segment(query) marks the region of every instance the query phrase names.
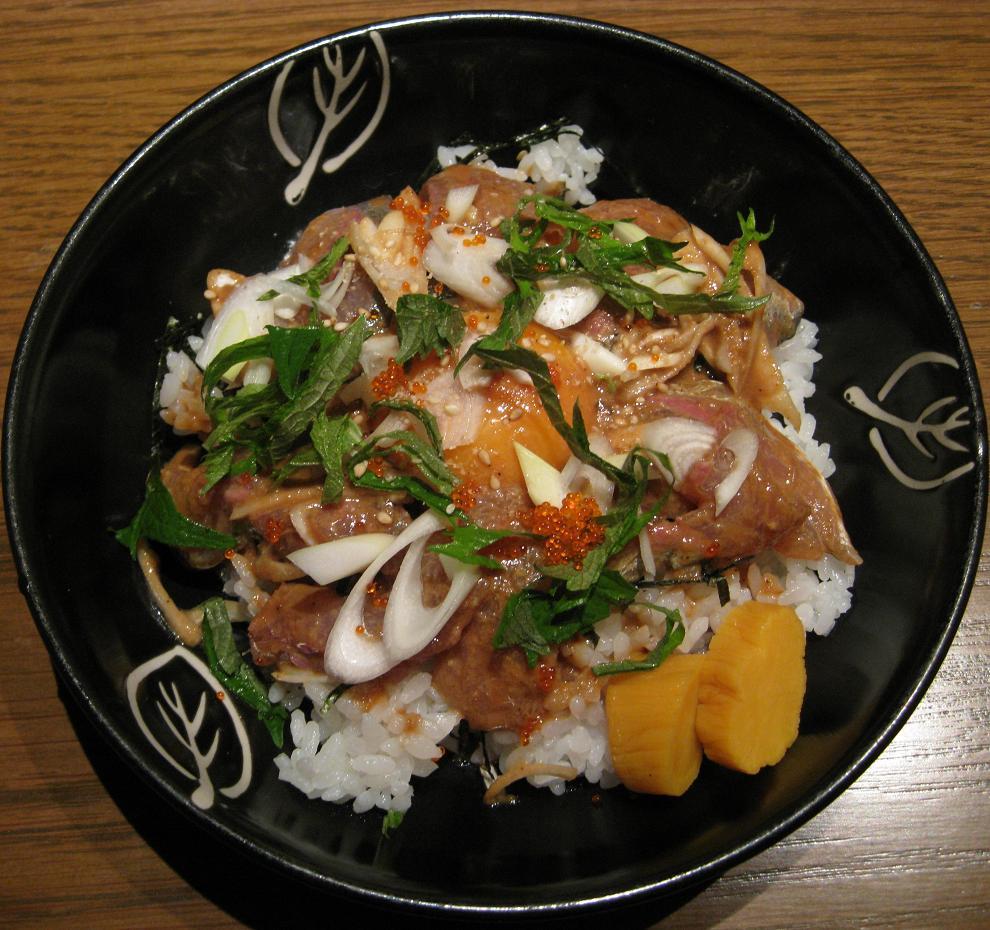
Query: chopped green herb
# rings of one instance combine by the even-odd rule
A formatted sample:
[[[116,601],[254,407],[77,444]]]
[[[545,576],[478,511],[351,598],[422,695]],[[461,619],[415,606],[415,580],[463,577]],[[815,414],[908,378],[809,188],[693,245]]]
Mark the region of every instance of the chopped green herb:
[[[303,287],[310,298],[317,299],[321,296],[320,285],[329,277],[330,273],[350,247],[348,238],[344,236],[337,239],[329,252],[306,272],[294,275],[286,279],[290,283]],[[273,299],[279,295],[279,290],[271,289],[259,297],[258,301],[265,301]]]
[[[719,291],[719,295],[734,295],[738,289],[740,282],[740,276],[745,260],[746,251],[751,243],[758,243],[766,240],[772,235],[774,227],[773,220],[768,231],[764,233],[759,232],[756,226],[755,213],[751,207],[747,216],[737,213],[737,218],[740,224],[741,234],[734,246],[728,269]],[[764,304],[768,298],[759,298]]]
[[[519,369],[528,373],[551,423],[567,444],[572,453],[583,462],[596,468],[621,485],[632,486],[634,482],[629,473],[612,465],[591,450],[580,408],[576,403],[572,415],[572,423],[567,422],[546,362],[536,353],[515,344],[504,349],[481,347],[482,340],[471,346],[476,355],[486,363],[495,367]]]
[[[442,453],[437,451],[432,445],[413,432],[406,430],[398,430],[371,436],[355,449],[349,463],[353,478],[356,466],[373,458],[398,452],[404,453],[416,467],[427,483],[448,498],[458,481],[444,461]],[[358,477],[363,478],[369,474],[370,470]]]
[[[289,715],[283,706],[274,704],[268,699],[267,690],[257,676],[250,663],[244,661],[234,641],[232,628],[224,601],[218,597],[208,599],[202,606],[204,615],[202,630],[204,648],[210,669],[223,687],[257,712],[258,717],[266,726],[276,747],[281,749],[284,739],[284,725]]]
[[[395,312],[400,350],[395,362],[403,364],[414,357],[424,357],[434,350],[439,355],[447,348],[453,349],[459,346],[465,331],[465,323],[461,311],[449,303],[427,294],[411,294],[401,296],[397,302]]]
[[[319,411],[323,410],[344,384],[358,360],[362,344],[372,331],[362,315],[320,349],[307,376],[295,396],[278,410],[275,415],[267,452],[271,460],[276,461],[284,456],[298,437],[308,429]],[[323,329],[326,334],[333,333],[331,329]]]
[[[388,398],[374,402],[369,409],[373,412],[381,408],[407,413],[415,418],[423,425],[426,435],[437,454],[442,455],[442,439],[436,419],[430,411],[411,402],[392,398]]]
[[[361,439],[361,430],[350,416],[344,415],[330,419],[321,410],[316,416],[310,430],[310,436],[317,456],[326,473],[322,497],[322,503],[330,503],[339,499],[343,491],[345,479],[343,463],[344,457]]]
[[[274,363],[279,386],[287,398],[294,398],[298,391],[300,374],[313,349],[319,341],[323,327],[287,328],[269,325],[268,330],[271,354]]]
[[[383,837],[387,837],[390,833],[399,827],[404,818],[404,812],[396,810],[390,810],[384,816],[381,831]]]
[[[321,706],[321,712],[326,713],[336,702],[351,686],[342,682],[334,688],[327,696]]]
[[[651,670],[662,664],[682,642],[685,634],[685,628],[679,611],[646,604],[641,604],[663,613],[667,619],[665,633],[653,650],[641,660],[628,660],[610,663],[602,663],[592,667],[593,673],[598,677],[619,673]]]
[[[471,523],[454,522],[450,530],[451,536],[450,542],[429,546],[430,550],[439,554],[448,556],[466,564],[472,564],[493,569],[502,569],[502,564],[493,558],[483,555],[480,551],[498,540],[521,534],[512,530],[488,530]]]
[[[177,547],[225,550],[236,546],[236,538],[198,523],[186,517],[178,511],[170,493],[162,481],[160,473],[152,471],[147,478],[145,498],[135,517],[128,526],[116,532],[115,538],[127,548],[136,559],[137,545],[141,539],[148,539]]]

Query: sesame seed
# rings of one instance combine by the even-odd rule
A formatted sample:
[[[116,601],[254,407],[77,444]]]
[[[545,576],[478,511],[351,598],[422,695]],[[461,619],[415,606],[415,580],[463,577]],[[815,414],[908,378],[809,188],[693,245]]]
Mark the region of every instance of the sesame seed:
[[[498,226],[504,221],[504,217],[500,215],[499,216],[493,217],[487,222],[492,229]]]
[[[451,402],[445,405],[443,409],[445,413],[451,416],[457,415],[460,411],[460,408],[458,404]]]
[[[448,515],[452,515],[455,511],[456,507],[454,503],[450,503],[445,509],[445,513]]]
[[[492,461],[491,456],[487,450],[478,448],[476,451],[477,456],[483,464],[487,465],[491,465]]]
[[[366,472],[368,468],[367,462],[360,462],[355,466],[354,470],[354,474],[356,478],[361,478]]]
[[[204,298],[208,300],[214,300],[217,296],[216,292],[212,289],[208,287],[203,293]]]
[[[532,340],[528,337],[524,337],[520,343],[523,348],[530,349],[532,346]]]
[[[546,353],[541,356],[548,363],[554,363],[556,360],[556,355],[552,353]]]
[[[334,331],[341,332],[346,329],[348,324],[342,321],[333,324]],[[327,321],[328,324],[331,321]]]
[[[523,412],[520,408],[514,408],[508,413],[508,420],[512,421],[518,420],[522,416]]]
[[[381,510],[376,513],[376,520],[383,525],[391,525],[393,522],[393,518],[386,510]]]
[[[493,475],[490,479],[490,482],[489,482],[491,489],[496,490],[500,489],[501,486],[501,482],[497,476]]]
[[[559,260],[559,265],[561,269],[566,268],[567,264],[566,256],[562,255]]]

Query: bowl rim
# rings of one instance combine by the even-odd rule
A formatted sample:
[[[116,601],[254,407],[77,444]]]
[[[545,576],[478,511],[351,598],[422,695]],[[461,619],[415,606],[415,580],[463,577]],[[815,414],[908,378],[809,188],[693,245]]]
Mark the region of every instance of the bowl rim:
[[[812,818],[856,780],[892,740],[923,698],[946,654],[962,618],[976,574],[985,527],[987,502],[986,418],[975,364],[951,297],[928,252],[900,210],[864,167],[819,125],[768,88],[708,56],[650,34],[606,22],[556,14],[503,10],[428,13],[369,23],[308,41],[240,72],[195,100],[138,146],[100,187],[67,233],[43,277],[28,312],[12,362],[4,413],[2,446],[4,502],[8,532],[20,588],[53,661],[58,677],[110,746],[139,774],[142,780],[198,826],[274,870],[323,890],[371,903],[430,913],[477,915],[564,914],[629,903],[689,889],[766,849]],[[900,696],[895,713],[875,722],[841,762],[841,775],[825,778],[785,814],[741,844],[680,873],[608,893],[561,901],[498,905],[449,900],[448,895],[410,897],[340,879],[287,858],[237,831],[218,817],[195,807],[188,797],[148,767],[125,733],[88,693],[46,617],[45,596],[26,557],[25,523],[16,492],[22,476],[15,453],[22,420],[29,415],[22,408],[27,385],[26,359],[45,343],[42,319],[60,278],[72,261],[84,232],[98,219],[106,203],[138,166],[204,110],[292,59],[321,47],[370,34],[468,22],[575,31],[651,47],[654,52],[751,95],[799,128],[873,196],[901,240],[909,244],[944,311],[960,362],[960,372],[973,400],[977,489],[961,579],[949,616],[910,687]]]

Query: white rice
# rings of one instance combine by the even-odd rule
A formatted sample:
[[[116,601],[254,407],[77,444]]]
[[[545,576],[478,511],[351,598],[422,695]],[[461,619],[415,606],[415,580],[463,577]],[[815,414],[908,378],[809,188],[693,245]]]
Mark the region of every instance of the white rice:
[[[561,197],[570,205],[591,205],[596,199],[589,187],[597,178],[604,157],[602,151],[581,145],[582,128],[575,125],[563,127],[556,138],[537,143],[520,153],[517,169],[500,167],[484,155],[473,159],[469,163],[487,168],[514,180],[534,182],[540,190],[562,189]],[[442,168],[448,167],[471,155],[475,147],[471,144],[454,147],[440,146],[437,150],[437,160]]]
[[[431,775],[444,751],[439,745],[459,723],[460,715],[450,710],[431,684],[431,675],[415,671],[394,687],[386,689],[386,694],[369,709],[345,694],[323,710],[331,689],[318,681],[290,687],[277,683],[270,690],[270,699],[296,707],[303,695],[313,704],[308,717],[299,709],[291,710],[290,733],[295,749],[289,754],[281,754],[274,759],[281,778],[305,793],[309,798],[340,803],[350,801],[357,814],[373,809],[407,811],[413,796],[411,777]]]

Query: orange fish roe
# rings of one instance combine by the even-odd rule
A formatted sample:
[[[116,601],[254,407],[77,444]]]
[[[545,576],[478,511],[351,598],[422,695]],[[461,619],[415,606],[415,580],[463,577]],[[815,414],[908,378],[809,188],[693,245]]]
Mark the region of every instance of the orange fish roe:
[[[446,222],[449,218],[449,212],[445,206],[441,206],[431,220],[429,225],[432,229]]]
[[[368,470],[370,471],[379,478],[383,477],[386,469],[386,463],[384,459],[380,457],[375,457],[368,460]]]
[[[572,492],[565,497],[560,508],[544,502],[524,515],[523,522],[527,529],[545,538],[546,555],[548,564],[560,564],[571,561],[578,568],[584,556],[604,540],[604,527],[595,520],[601,516],[601,511],[595,499]]]
[[[269,517],[265,525],[264,536],[267,541],[273,545],[278,543],[282,534],[283,530],[281,523],[273,517]]]
[[[451,499],[455,506],[462,510],[466,511],[471,509],[476,506],[479,487],[476,483],[469,481],[464,481],[455,489],[451,495]]]
[[[371,381],[371,392],[378,398],[390,397],[401,388],[405,388],[408,383],[404,370],[393,357],[388,360],[387,367]]]
[[[371,581],[366,588],[366,593],[370,600],[372,605],[377,608],[383,608],[387,606],[388,600],[388,593],[381,590],[377,582]]]
[[[426,393],[427,389],[426,385],[421,382],[417,381],[412,383],[410,387],[410,391],[414,394],[419,395]]]
[[[485,236],[479,233],[468,239],[464,239],[462,244],[466,247],[475,246],[480,246],[485,244],[487,240]]]

